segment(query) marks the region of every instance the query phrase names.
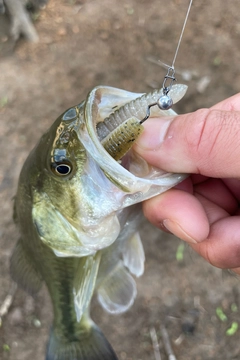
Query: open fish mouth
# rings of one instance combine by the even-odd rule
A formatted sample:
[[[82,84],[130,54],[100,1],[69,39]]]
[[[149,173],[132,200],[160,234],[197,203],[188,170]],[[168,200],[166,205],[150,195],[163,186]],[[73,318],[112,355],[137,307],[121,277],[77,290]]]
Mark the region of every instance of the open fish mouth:
[[[89,94],[86,100],[84,108],[84,122],[80,130],[80,135],[81,141],[88,152],[102,170],[107,178],[114,183],[116,187],[123,192],[124,201],[121,206],[124,207],[144,200],[167,190],[183,180],[187,176],[184,174],[172,174],[164,172],[160,169],[155,168],[146,163],[145,161],[130,150],[127,154],[122,157],[120,161],[116,161],[106,150],[102,143],[107,136],[108,136],[130,118],[140,119],[139,121],[145,117],[148,105],[156,101],[162,95],[162,90],[148,94],[134,93],[114,88],[100,86],[93,89]],[[174,103],[180,100],[185,94],[187,89],[186,85],[177,84],[172,87],[171,94]],[[158,116],[169,116],[177,114],[172,110],[167,110],[163,111],[154,106],[151,111],[151,117]],[[134,143],[134,138],[132,144]]]

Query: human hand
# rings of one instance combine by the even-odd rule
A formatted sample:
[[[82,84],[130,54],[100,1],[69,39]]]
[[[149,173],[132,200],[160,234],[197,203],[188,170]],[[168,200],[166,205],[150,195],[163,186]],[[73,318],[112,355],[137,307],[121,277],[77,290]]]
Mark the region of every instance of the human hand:
[[[144,214],[153,224],[161,229],[169,231],[190,244],[192,248],[207,260],[211,264],[220,268],[229,268],[240,274],[240,211],[239,207],[240,197],[240,93],[208,109],[202,109],[193,113],[176,116],[171,118],[167,117],[152,119],[148,119],[145,123],[145,130],[136,143],[134,150],[151,164],[169,172],[192,174],[188,178],[176,187],[156,197],[146,201],[143,205]]]

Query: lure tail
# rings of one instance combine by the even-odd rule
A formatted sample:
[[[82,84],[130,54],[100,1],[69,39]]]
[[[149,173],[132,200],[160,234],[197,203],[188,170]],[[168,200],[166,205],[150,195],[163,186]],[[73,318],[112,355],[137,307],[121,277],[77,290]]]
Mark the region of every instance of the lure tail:
[[[46,360],[118,360],[116,355],[110,344],[105,337],[100,329],[92,322],[92,326],[89,328],[85,334],[80,333],[79,340],[75,339],[70,341],[59,339],[56,335],[54,330],[51,331],[48,345],[47,350]]]

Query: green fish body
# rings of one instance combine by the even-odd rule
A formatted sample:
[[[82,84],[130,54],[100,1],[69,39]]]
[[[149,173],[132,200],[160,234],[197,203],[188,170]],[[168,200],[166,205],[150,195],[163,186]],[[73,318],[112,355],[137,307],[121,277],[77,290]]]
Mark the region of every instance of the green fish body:
[[[43,282],[46,284],[53,304],[54,319],[47,348],[46,360],[111,360],[118,359],[111,346],[101,331],[91,319],[89,314],[91,299],[95,290],[101,306],[110,313],[120,313],[126,311],[132,304],[136,295],[136,285],[132,275],[139,276],[144,272],[144,253],[138,231],[142,218],[139,202],[167,190],[185,177],[178,174],[164,174],[149,167],[146,174],[146,166],[133,156],[128,156],[126,168],[112,158],[102,146],[96,130],[97,123],[105,120],[116,109],[120,109],[130,101],[134,101],[142,95],[107,87],[97,87],[89,94],[86,101],[68,110],[58,118],[29,155],[21,171],[14,207],[14,219],[20,229],[20,238],[11,257],[11,273],[14,280],[27,291],[33,294],[38,292]],[[144,167],[144,176],[136,176],[130,169],[139,166],[138,175]],[[176,89],[176,93],[181,92],[178,98],[183,96],[186,89]],[[173,114],[170,110],[163,115]]]

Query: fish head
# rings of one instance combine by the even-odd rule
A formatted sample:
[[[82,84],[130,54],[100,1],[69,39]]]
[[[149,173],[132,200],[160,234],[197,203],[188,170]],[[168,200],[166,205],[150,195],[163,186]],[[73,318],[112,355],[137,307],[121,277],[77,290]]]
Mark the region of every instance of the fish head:
[[[81,191],[81,187],[79,183],[86,161],[86,151],[78,137],[79,121],[79,109],[82,104],[67,110],[55,121],[46,134],[43,135],[37,147],[33,150],[34,172],[36,176],[34,192],[45,193],[49,198],[54,207],[74,222],[76,219],[79,207],[79,199]]]
[[[108,200],[115,191],[115,186],[106,176],[104,172],[94,160],[81,141],[80,129],[85,125],[85,101],[66,111],[56,120],[47,133],[43,135],[39,143],[31,153],[22,170],[22,183],[30,185],[32,198],[32,215],[33,223],[40,238],[47,245],[59,256],[84,256],[93,254],[98,250],[111,244],[117,237],[120,231],[120,224],[115,212],[118,208],[118,200],[115,196],[112,202]]]
[[[32,216],[39,235],[45,244],[51,247],[58,256],[85,256],[91,254],[112,244],[117,238],[121,230],[121,217],[125,208],[164,192],[184,179],[186,175],[165,173],[159,169],[148,167],[144,161],[129,151],[127,165],[113,159],[103,147],[96,130],[97,122],[102,121],[113,112],[129,102],[137,99],[143,95],[109,87],[100,86],[93,89],[89,94],[86,100],[76,106],[69,109],[60,116],[44,136],[33,152],[35,167],[35,184],[33,188],[33,205]],[[186,93],[186,85],[174,85],[173,90],[173,101],[180,98]],[[171,109],[162,113],[167,116],[175,114]]]

